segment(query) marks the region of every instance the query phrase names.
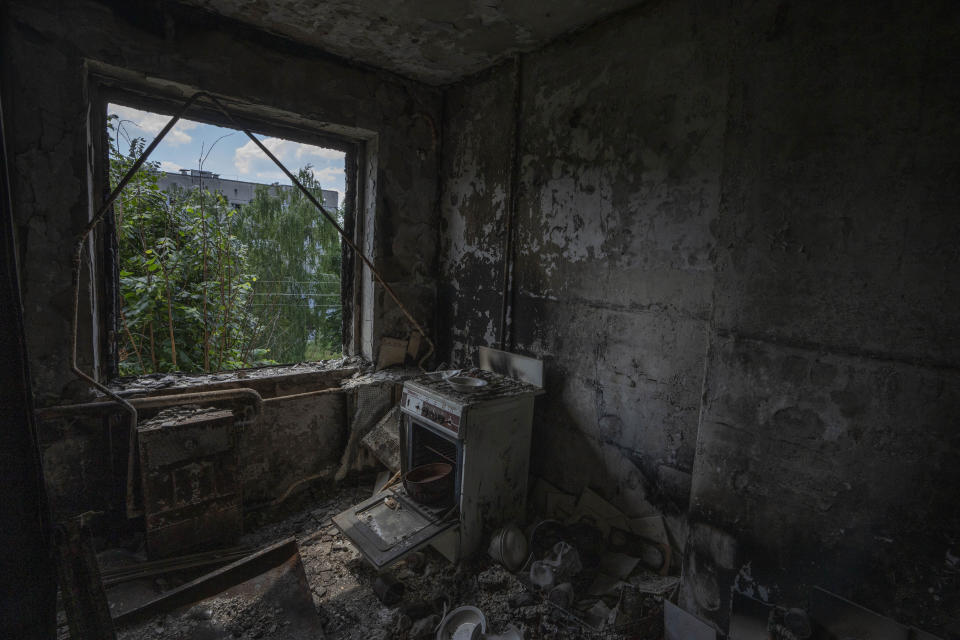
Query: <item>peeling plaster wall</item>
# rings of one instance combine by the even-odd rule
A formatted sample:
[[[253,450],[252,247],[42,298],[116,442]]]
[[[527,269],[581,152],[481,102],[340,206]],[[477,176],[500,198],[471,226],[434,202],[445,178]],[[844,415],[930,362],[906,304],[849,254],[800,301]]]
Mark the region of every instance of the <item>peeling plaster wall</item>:
[[[70,393],[73,377],[68,373],[69,323],[71,301],[70,248],[88,214],[85,60],[106,64],[165,87],[194,87],[219,93],[246,103],[295,114],[318,124],[375,135],[376,173],[362,180],[376,189],[377,200],[369,207],[376,240],[371,246],[377,263],[416,317],[428,323],[434,313],[437,263],[435,242],[422,242],[422,237],[436,238],[437,130],[441,107],[440,91],[386,73],[359,69],[325,55],[187,7],[115,11],[100,4],[79,0],[68,2],[10,2],[6,7],[2,70],[10,131],[14,208],[19,231],[27,334],[38,401],[45,404]],[[397,309],[376,290],[365,331],[374,346],[381,335],[406,335],[410,330]],[[81,357],[89,370],[93,359],[90,335],[81,335]],[[89,327],[89,292],[80,294],[84,331]]]
[[[441,273],[437,326],[441,328],[439,352],[456,364],[468,361],[476,345],[493,345],[497,342],[502,291],[503,259],[510,176],[511,139],[514,81],[512,69],[502,67],[478,80],[450,88],[445,97],[443,188],[440,205],[442,230]]]
[[[658,486],[661,502],[675,513],[685,512],[693,460],[713,280],[711,223],[717,218],[726,97],[725,21],[709,11],[678,2],[658,9],[654,19],[644,13],[601,26],[522,59],[517,208],[513,348],[546,360],[548,395],[539,405],[533,471],[572,490],[591,483],[638,515],[649,509],[645,499]],[[449,90],[446,101],[444,187],[441,203],[443,238],[440,326],[449,332],[443,344],[455,364],[471,361],[478,345],[496,345],[499,322],[505,219],[509,201],[515,67],[511,64]]]
[[[714,10],[691,0],[667,0],[628,14],[522,58],[515,287],[509,348],[546,359],[547,395],[538,402],[532,470],[574,492],[587,482],[628,510],[643,510],[644,497],[671,513],[689,512],[682,603],[725,630],[734,588],[771,601],[804,607],[811,586],[821,585],[869,607],[934,630],[947,603],[936,579],[951,540],[959,540],[960,444],[955,427],[960,401],[960,274],[960,214],[959,16],[956,3],[856,8],[841,3],[737,2]],[[472,361],[477,345],[495,345],[512,147],[514,68],[510,64],[452,87],[446,98],[440,302],[443,351],[455,365]]]

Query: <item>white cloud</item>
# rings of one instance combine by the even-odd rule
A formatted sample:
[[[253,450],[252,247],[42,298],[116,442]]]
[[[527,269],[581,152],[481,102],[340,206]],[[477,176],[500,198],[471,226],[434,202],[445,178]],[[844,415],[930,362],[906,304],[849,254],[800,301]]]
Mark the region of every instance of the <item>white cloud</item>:
[[[293,172],[306,164],[322,160],[343,162],[344,154],[343,152],[277,138],[267,137],[260,142]],[[276,175],[275,181],[286,179],[273,163],[253,141],[249,141],[235,150],[234,165],[240,175],[261,179],[269,176]],[[317,177],[323,182],[320,171],[316,171]]]
[[[313,169],[315,178],[324,186],[337,182],[342,181],[344,174],[344,170],[339,167],[327,167],[322,169]]]
[[[183,168],[179,164],[169,161],[163,160],[160,164],[160,169],[167,172],[176,173]]]
[[[283,141],[295,145],[295,156],[297,159],[306,158],[316,158],[332,160],[338,160],[342,161],[344,157],[344,153],[337,150],[320,147],[299,143],[292,143],[288,141]]]
[[[157,135],[170,120],[170,116],[142,111],[126,106],[111,104],[109,108],[109,113],[117,115],[123,128],[129,137],[144,137],[148,143]],[[177,146],[190,143],[193,139],[187,132],[197,127],[199,123],[181,119],[171,131],[165,136],[164,141],[173,146]]]

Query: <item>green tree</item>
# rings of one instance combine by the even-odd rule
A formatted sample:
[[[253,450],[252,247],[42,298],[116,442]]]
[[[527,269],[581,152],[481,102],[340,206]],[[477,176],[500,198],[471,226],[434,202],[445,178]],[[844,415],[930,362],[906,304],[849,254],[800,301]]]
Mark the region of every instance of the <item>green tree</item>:
[[[114,205],[119,253],[122,338],[120,353],[120,372],[127,375],[161,371],[208,371],[269,363],[266,352],[254,346],[254,337],[264,329],[251,307],[254,275],[248,266],[247,248],[233,232],[235,212],[220,195],[204,190],[177,191],[167,195],[158,187],[159,163],[147,161],[126,186]],[[144,149],[144,139],[131,139],[126,153],[121,149],[119,125],[114,115],[108,119],[111,134],[110,165],[111,184],[115,186]]]
[[[253,284],[253,305],[261,322],[262,331],[255,337],[254,343],[284,363],[337,357],[342,354],[342,318],[340,298],[341,242],[337,230],[324,219],[307,197],[298,190],[259,186],[252,201],[241,208],[236,217],[236,234],[248,248],[248,265],[259,277]],[[298,179],[322,203],[321,186],[309,165],[298,172]],[[336,213],[342,222],[342,211]]]

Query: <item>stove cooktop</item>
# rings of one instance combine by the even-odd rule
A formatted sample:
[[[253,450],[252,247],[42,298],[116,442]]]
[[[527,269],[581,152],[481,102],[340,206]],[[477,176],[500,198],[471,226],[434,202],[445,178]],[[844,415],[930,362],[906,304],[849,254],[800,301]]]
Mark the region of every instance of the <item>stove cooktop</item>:
[[[537,394],[541,389],[516,379],[480,369],[463,369],[459,375],[479,378],[487,381],[486,385],[470,392],[461,392],[453,389],[445,379],[435,380],[429,374],[420,376],[408,381],[405,386],[417,391],[438,396],[447,401],[466,406],[516,396]]]

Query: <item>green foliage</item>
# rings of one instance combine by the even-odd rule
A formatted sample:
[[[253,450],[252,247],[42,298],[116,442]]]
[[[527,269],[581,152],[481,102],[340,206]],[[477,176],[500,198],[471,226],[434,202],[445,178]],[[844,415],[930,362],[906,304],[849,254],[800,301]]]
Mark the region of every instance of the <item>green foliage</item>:
[[[120,371],[123,375],[167,371],[212,371],[340,355],[342,336],[339,304],[340,244],[336,232],[298,191],[271,193],[268,188],[259,188],[254,202],[238,211],[230,207],[222,196],[201,188],[164,194],[157,185],[159,163],[149,162],[134,175],[114,205],[120,263],[121,327]],[[110,177],[114,186],[143,151],[143,139],[132,139],[126,152],[120,150],[114,115],[109,120],[111,136]],[[319,195],[319,186],[308,167],[300,172],[301,179]]]
[[[236,223],[236,234],[249,248],[249,265],[259,277],[252,287],[258,316],[270,327],[257,342],[282,362],[335,357],[342,354],[342,318],[340,296],[341,246],[337,231],[299,190],[259,186],[252,201],[239,210]],[[308,166],[299,171],[298,179],[322,203],[321,186]]]

